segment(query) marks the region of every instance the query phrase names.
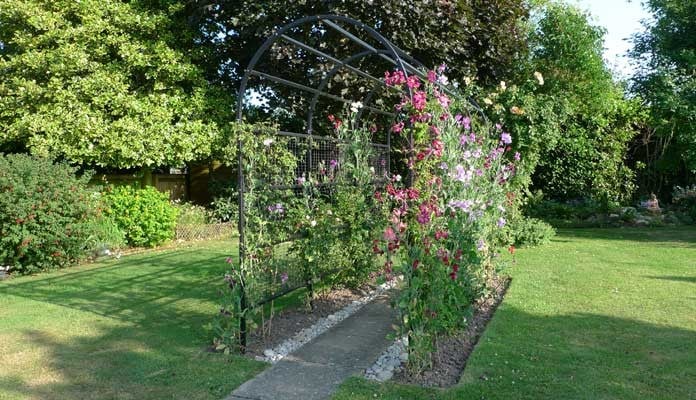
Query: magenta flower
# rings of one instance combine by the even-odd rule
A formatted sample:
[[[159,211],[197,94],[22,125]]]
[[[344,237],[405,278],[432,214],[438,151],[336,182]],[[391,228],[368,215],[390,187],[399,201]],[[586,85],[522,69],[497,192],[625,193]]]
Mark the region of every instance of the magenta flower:
[[[426,103],[426,93],[423,91],[418,91],[413,94],[413,96],[412,103],[414,108],[419,111],[421,111],[425,109]]]
[[[418,89],[421,85],[420,79],[416,76],[412,75],[407,78],[407,82],[406,83],[409,88],[414,89]]]
[[[331,169],[335,169],[338,165],[338,164],[337,160],[333,159],[331,159],[329,164]]]
[[[427,77],[429,82],[434,83],[437,81],[437,76],[435,72],[436,71],[429,70],[427,74]]]

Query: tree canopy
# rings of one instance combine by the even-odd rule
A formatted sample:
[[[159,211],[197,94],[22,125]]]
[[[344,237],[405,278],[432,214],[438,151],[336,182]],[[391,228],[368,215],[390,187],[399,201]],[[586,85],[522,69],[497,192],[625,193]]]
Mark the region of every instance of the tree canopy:
[[[646,164],[646,170],[641,174],[646,188],[653,191],[670,190],[672,185],[694,183],[696,170],[696,3],[692,1],[670,0],[650,0],[645,3],[653,15],[653,19],[644,23],[645,31],[633,37],[634,48],[631,54],[640,69],[633,80],[633,92],[642,98],[649,109],[650,119],[638,145],[637,159]]]
[[[0,82],[0,151],[27,151],[37,154],[58,157],[81,164],[125,168],[164,165],[179,165],[187,161],[210,156],[212,142],[227,130],[230,98],[208,85],[201,68],[194,63],[181,37],[194,37],[181,22],[179,2],[165,2],[102,0],[57,0],[49,2],[37,0],[0,0],[0,70],[4,79]]]

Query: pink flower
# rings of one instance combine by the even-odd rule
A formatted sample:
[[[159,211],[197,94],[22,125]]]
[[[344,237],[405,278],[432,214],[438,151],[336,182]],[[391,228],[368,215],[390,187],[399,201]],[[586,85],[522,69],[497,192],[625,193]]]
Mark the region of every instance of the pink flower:
[[[391,129],[393,133],[400,133],[404,128],[404,122],[399,122],[395,124],[394,124]]]
[[[512,143],[512,139],[510,134],[505,132],[501,134],[501,142],[504,144],[510,144]]]
[[[407,82],[406,83],[409,88],[414,89],[418,89],[421,85],[420,79],[416,76],[412,75],[407,78]]]
[[[227,257],[225,261],[227,262],[225,263],[232,264],[233,262],[233,261],[232,257]]]
[[[448,108],[451,101],[445,94],[440,94],[437,98],[440,104],[443,108]]]
[[[396,70],[398,71],[394,71],[391,75],[387,70],[385,73],[385,84],[389,86],[397,86],[406,83],[406,78],[403,72],[404,71]]]
[[[515,160],[518,161],[521,159],[521,156],[519,152],[515,152],[514,157]]]
[[[434,83],[437,81],[437,76],[435,72],[436,71],[429,70],[427,74],[427,77],[429,82]]]
[[[397,239],[394,231],[391,227],[387,227],[385,230],[383,235],[384,239],[390,242],[396,241],[396,239]]]
[[[421,111],[425,109],[426,103],[426,93],[423,91],[416,91],[413,95],[412,103],[414,108],[419,111]]]

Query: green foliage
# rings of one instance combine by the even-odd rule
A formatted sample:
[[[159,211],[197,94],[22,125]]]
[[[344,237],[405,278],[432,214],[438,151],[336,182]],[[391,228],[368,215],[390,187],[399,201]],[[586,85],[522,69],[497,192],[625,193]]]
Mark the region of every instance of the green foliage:
[[[692,185],[691,187],[682,187],[678,186],[674,188],[672,196],[674,204],[677,206],[678,210],[684,213],[690,217],[691,221],[696,221],[696,185]]]
[[[114,250],[118,250],[126,246],[126,235],[113,219],[102,214],[92,219],[88,222],[89,230],[91,234],[87,241],[87,249],[92,252],[93,256],[111,255]]]
[[[92,194],[86,187],[90,177],[88,173],[76,178],[76,169],[62,163],[54,163],[50,160],[22,155],[0,155],[0,265],[4,266],[8,265],[17,273],[30,273],[72,265],[85,255],[85,244],[90,236],[90,220],[94,217],[96,209]]]
[[[521,247],[526,246],[537,246],[549,243],[556,233],[556,230],[549,224],[537,218],[522,217],[510,220],[507,226],[507,233],[510,237],[509,242]]]
[[[173,206],[178,210],[177,225],[204,225],[209,223],[214,220],[213,213],[205,208],[205,207],[185,202],[177,202],[173,202]]]
[[[591,24],[587,15],[570,5],[551,2],[535,9],[528,39],[531,52],[529,60],[520,64],[515,83],[499,87],[487,96],[499,104],[485,107],[493,119],[500,120],[512,132],[516,142],[515,148],[526,155],[520,167],[516,185],[524,190],[531,183],[532,187],[543,190],[550,197],[563,200],[590,197],[605,201],[624,201],[630,198],[635,188],[633,172],[626,163],[628,144],[637,133],[636,124],[641,120],[639,100],[625,98],[622,86],[614,82],[602,58],[604,30]]]
[[[642,137],[636,141],[635,157],[637,162],[643,163],[645,167],[640,176],[645,193],[653,192],[666,195],[673,185],[688,185],[696,182],[696,75],[696,29],[696,3],[692,1],[668,0],[649,0],[644,3],[653,16],[644,22],[645,31],[633,37],[634,47],[631,55],[640,67],[633,80],[632,91],[643,99],[645,105],[649,110]]]
[[[173,238],[178,214],[178,210],[170,203],[168,194],[160,192],[156,189],[149,186],[142,189],[137,189],[130,186],[118,186],[107,189],[103,197],[105,208],[104,213],[114,221],[125,234],[128,244],[132,246],[138,246],[153,247]]]
[[[35,154],[57,156],[76,163],[122,168],[164,165],[180,165],[188,161],[211,157],[214,143],[230,136],[230,96],[209,86],[191,56],[199,54],[182,47],[182,39],[190,36],[187,25],[180,20],[181,6],[176,2],[163,2],[157,7],[150,1],[85,0],[81,1],[0,0],[0,70],[3,74],[0,90],[0,151],[28,151]]]

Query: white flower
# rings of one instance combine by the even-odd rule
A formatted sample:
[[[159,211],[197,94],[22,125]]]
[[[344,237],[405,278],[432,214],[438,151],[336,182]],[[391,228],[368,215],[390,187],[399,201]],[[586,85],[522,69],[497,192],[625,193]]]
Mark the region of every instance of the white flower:
[[[314,227],[317,225],[317,221],[316,220],[312,220],[310,223],[311,226]]]
[[[544,80],[543,76],[540,72],[536,71],[534,72],[534,76],[537,80],[539,84],[540,85],[544,85]]]
[[[264,146],[269,146],[273,143],[273,139],[272,138],[268,138],[263,141]]]
[[[370,167],[370,170],[373,175],[375,172],[375,168],[374,167]]]
[[[333,215],[332,210],[327,210],[327,212],[325,212],[329,215],[332,215],[332,213]]]
[[[401,175],[397,174],[394,178],[396,182],[400,182],[402,178]]]
[[[500,83],[500,87],[502,91],[505,91],[507,87],[505,81],[501,81]]]
[[[484,98],[483,102],[487,105],[491,105],[493,104],[492,100],[488,98]]]
[[[352,113],[356,113],[360,110],[359,109],[363,108],[363,103],[361,102],[352,102],[351,105],[350,109]]]

